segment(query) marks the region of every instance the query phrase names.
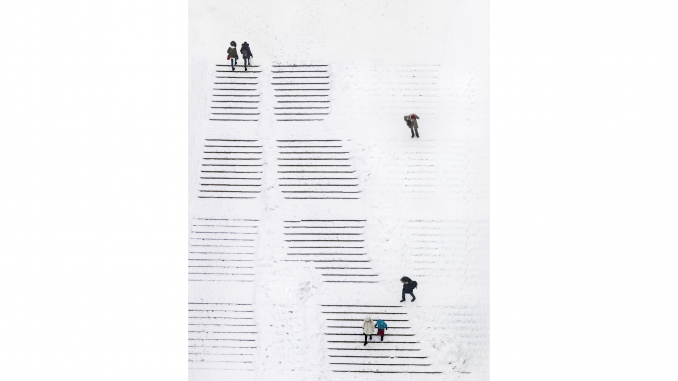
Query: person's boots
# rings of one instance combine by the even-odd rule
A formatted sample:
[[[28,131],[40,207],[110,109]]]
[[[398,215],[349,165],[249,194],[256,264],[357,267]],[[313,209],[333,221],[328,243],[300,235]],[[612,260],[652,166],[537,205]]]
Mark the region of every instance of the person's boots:
[[[232,71],[235,71],[235,69],[236,68],[232,67]]]
[[[370,340],[372,340],[372,335],[370,335]]]
[[[416,299],[417,298],[413,296],[412,300],[410,301],[414,302]]]
[[[399,302],[402,302],[407,301],[404,299]]]
[[[416,137],[419,138],[419,136],[418,131],[414,132],[416,133]]]
[[[383,341],[384,336],[381,336],[381,341]]]

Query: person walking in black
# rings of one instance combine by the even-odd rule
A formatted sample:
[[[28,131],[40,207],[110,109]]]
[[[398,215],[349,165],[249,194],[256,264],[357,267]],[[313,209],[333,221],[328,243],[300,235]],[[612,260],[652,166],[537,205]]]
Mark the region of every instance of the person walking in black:
[[[250,62],[250,58],[254,56],[253,55],[247,42],[243,42],[241,46],[240,53],[242,54],[244,65],[245,71],[247,71],[247,67]]]
[[[402,300],[399,302],[403,302],[406,301],[405,295],[409,293],[412,297],[412,303],[416,298],[414,294],[413,295],[413,291],[417,286],[417,282],[410,279],[410,278],[406,277],[402,277],[401,280],[402,284],[403,282],[402,296]]]

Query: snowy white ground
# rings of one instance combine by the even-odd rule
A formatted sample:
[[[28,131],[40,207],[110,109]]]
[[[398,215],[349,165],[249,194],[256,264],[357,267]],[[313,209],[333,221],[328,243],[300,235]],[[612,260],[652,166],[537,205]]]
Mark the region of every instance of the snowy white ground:
[[[190,1],[189,185],[189,376],[191,380],[416,380],[489,380],[489,248],[488,23],[487,2],[457,1],[307,1],[281,2],[251,1]],[[275,120],[280,95],[300,92],[275,90],[276,65],[327,65],[329,112],[322,121],[288,122]],[[230,40],[250,42],[254,57],[248,95],[258,95],[256,122],[211,121],[216,94],[244,94],[214,84],[227,63],[225,50]],[[367,313],[390,324],[384,342],[363,346],[359,320]],[[400,277],[406,275],[418,281],[417,302],[400,303]],[[412,139],[401,117],[409,113],[418,113],[421,139]],[[290,199],[307,193],[283,193],[295,189],[311,192],[330,190],[360,193],[313,193],[309,195],[348,196],[335,199]],[[280,165],[339,165],[343,167],[284,167]],[[228,195],[251,198],[200,198],[206,195]],[[244,79],[223,78],[224,83],[245,83]],[[282,176],[312,177],[316,180],[291,180]],[[316,173],[284,174],[289,169]],[[292,157],[329,160],[279,160]],[[326,94],[317,90],[303,94]]]

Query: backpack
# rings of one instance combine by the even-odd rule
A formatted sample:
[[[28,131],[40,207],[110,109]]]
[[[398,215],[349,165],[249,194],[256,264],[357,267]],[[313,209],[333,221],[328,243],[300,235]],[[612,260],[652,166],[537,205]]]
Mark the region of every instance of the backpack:
[[[417,283],[416,281],[413,281],[411,282],[413,286],[412,289],[416,289],[418,284]]]

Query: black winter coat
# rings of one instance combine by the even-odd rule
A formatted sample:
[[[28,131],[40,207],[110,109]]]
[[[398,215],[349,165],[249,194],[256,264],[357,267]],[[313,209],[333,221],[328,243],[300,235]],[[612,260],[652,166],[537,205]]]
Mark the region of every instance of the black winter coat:
[[[240,51],[244,59],[245,58],[249,58],[253,57],[253,55],[250,49],[249,44],[245,43],[243,43],[241,47]]]
[[[403,283],[403,292],[408,293],[412,292],[414,288],[414,286],[413,282],[410,278],[406,277],[401,278],[402,281],[408,282],[407,284]]]

